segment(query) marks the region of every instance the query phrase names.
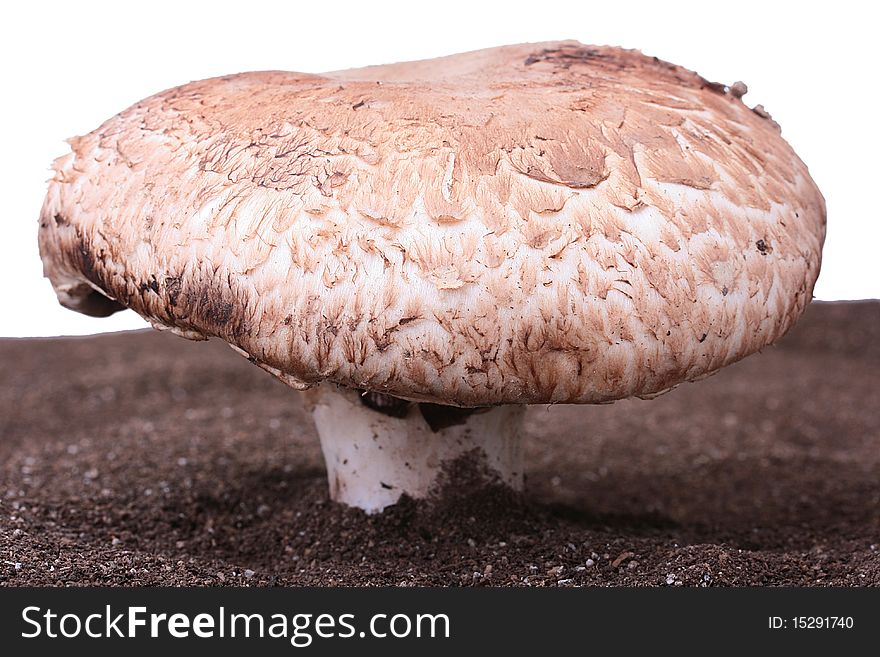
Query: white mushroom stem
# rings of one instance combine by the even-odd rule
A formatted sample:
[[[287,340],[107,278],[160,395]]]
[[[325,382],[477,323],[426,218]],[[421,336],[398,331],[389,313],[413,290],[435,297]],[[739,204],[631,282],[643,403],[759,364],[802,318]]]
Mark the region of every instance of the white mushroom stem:
[[[466,455],[477,460],[492,475],[514,489],[521,490],[523,485],[521,430],[524,407],[511,405],[476,411],[457,424],[433,431],[414,403],[405,418],[393,417],[372,409],[362,403],[359,391],[323,384],[312,392],[313,414],[326,464],[331,499],[374,514],[396,503],[403,494],[422,499],[431,492],[445,464]]]

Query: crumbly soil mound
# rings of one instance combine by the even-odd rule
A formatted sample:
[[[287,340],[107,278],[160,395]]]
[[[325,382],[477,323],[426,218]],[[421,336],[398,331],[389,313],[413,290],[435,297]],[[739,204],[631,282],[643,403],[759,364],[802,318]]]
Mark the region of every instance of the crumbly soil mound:
[[[495,486],[474,490],[475,474],[463,463],[454,464],[442,499],[417,503],[408,500],[375,517],[330,502],[315,431],[296,394],[217,342],[196,344],[151,331],[75,339],[0,340],[0,583],[11,585],[550,585],[880,585],[880,378],[880,302],[811,305],[802,323],[782,342],[695,385],[687,384],[654,401],[631,400],[607,406],[532,407],[527,415],[526,492],[522,497]]]

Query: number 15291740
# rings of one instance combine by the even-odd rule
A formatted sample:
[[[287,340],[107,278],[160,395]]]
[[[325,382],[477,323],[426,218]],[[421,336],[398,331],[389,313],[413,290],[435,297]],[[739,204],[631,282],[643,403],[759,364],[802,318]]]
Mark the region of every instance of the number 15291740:
[[[786,618],[779,616],[770,616],[768,619],[768,629],[852,629],[854,626],[854,619],[850,616],[795,616]]]

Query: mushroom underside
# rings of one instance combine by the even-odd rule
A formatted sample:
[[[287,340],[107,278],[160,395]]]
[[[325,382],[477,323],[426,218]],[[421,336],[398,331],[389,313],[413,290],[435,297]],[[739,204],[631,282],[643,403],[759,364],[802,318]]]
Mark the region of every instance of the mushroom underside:
[[[464,458],[471,459],[489,478],[521,491],[523,486],[522,449],[522,424],[525,406],[510,405],[482,409],[468,409],[430,404],[419,404],[384,395],[377,395],[324,383],[311,392],[313,415],[326,465],[331,499],[371,513],[376,513],[395,503],[404,495],[417,499],[429,497],[447,463]]]

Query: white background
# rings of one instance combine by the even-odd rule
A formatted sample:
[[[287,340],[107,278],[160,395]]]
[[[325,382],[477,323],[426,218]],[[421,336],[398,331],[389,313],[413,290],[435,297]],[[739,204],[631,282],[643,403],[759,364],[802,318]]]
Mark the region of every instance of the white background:
[[[5,6],[0,51],[3,73],[1,112],[4,131],[0,169],[4,208],[0,238],[0,336],[83,334],[145,326],[130,310],[107,319],[90,318],[62,309],[42,274],[36,244],[37,218],[51,161],[66,151],[65,138],[90,131],[111,115],[157,91],[195,79],[248,70],[281,69],[314,72],[443,55],[502,44],[571,38],[587,43],[622,45],[686,66],[712,80],[728,83],[744,79],[750,90],[744,101],[765,106],[782,126],[783,134],[809,167],[827,201],[829,225],[822,272],[815,294],[825,300],[880,297],[880,269],[876,252],[879,236],[877,159],[879,152],[876,22],[870,2],[700,2],[589,0],[568,3],[538,2],[347,2],[177,2],[17,2]]]

